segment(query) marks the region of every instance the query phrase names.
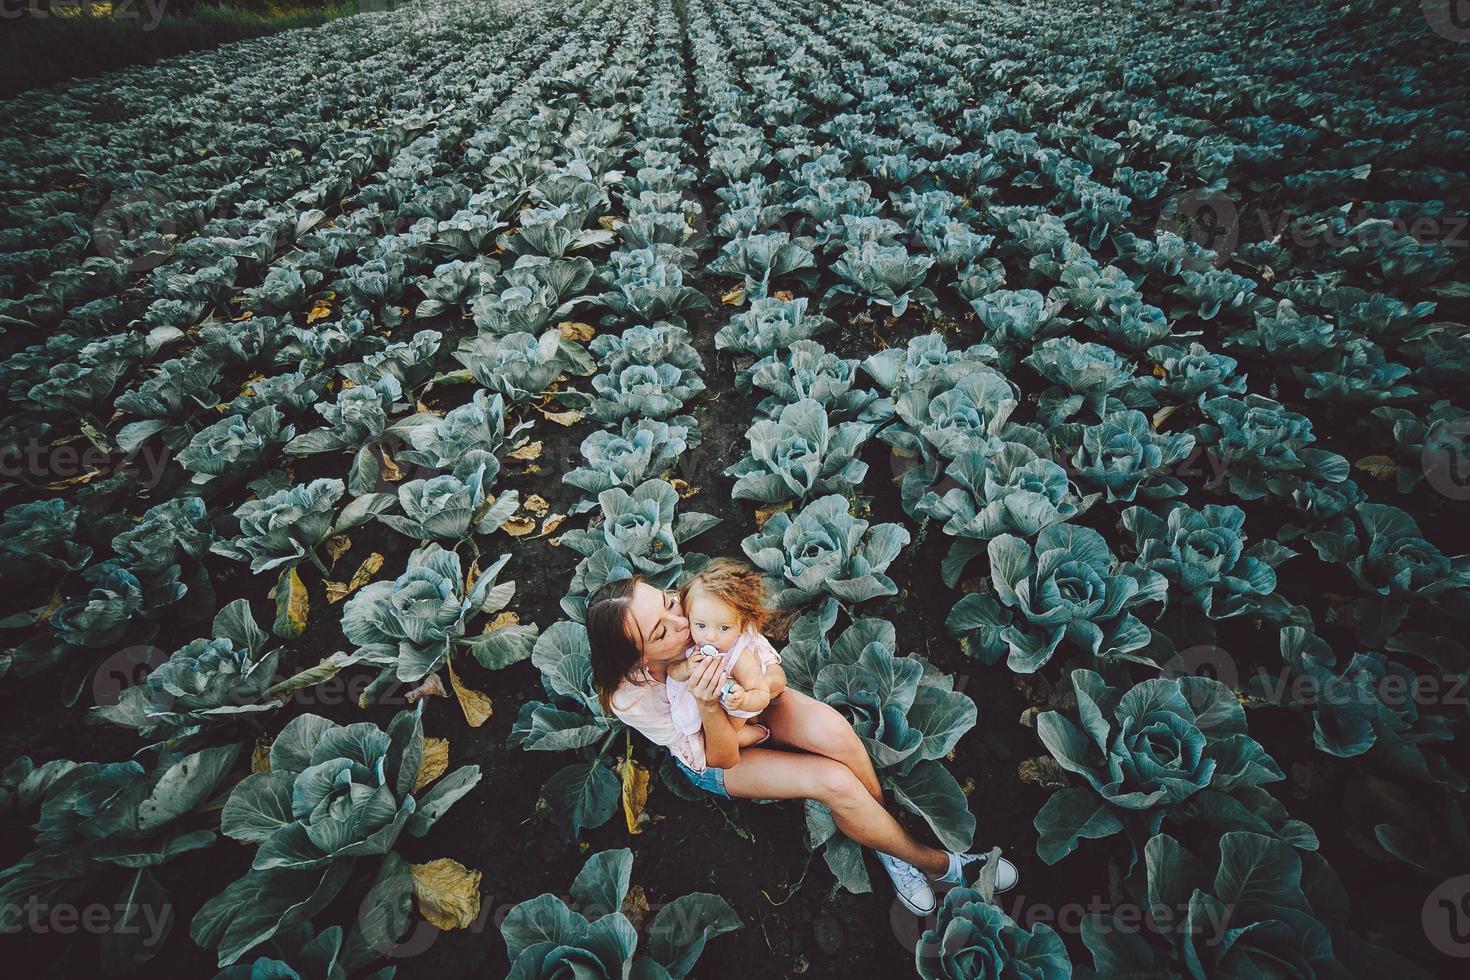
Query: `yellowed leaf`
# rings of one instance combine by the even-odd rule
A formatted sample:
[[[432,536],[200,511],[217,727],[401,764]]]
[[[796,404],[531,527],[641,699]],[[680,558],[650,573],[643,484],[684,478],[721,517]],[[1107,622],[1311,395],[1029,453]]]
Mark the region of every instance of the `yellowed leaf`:
[[[681,499],[688,499],[702,492],[702,488],[691,485],[682,479],[676,478],[670,482],[676,492]]]
[[[482,572],[476,557],[472,562],[467,572],[464,593],[467,595],[473,592],[475,585]]]
[[[332,312],[332,307],[328,301],[320,299],[313,303],[307,315],[307,324],[311,325],[330,316]]]
[[[257,741],[252,752],[251,765],[251,774],[268,772],[270,768],[270,742]]]
[[[558,324],[558,330],[564,340],[582,343],[590,341],[596,332],[594,327],[588,323],[577,321],[564,321]]]
[[[532,494],[523,501],[522,505],[522,509],[538,516],[543,516],[549,511],[549,504],[545,499],[536,494]]]
[[[624,898],[620,911],[627,917],[635,929],[639,928],[650,910],[649,902],[642,886],[636,884],[631,886]]]
[[[297,569],[293,567],[278,580],[275,600],[277,613],[271,632],[284,639],[296,639],[305,633],[309,615],[309,599],[307,591]]]
[[[542,472],[542,468],[539,464],[531,463],[525,466],[521,471],[522,475],[535,475]]]
[[[542,529],[538,536],[540,538],[544,538],[553,533],[563,524],[566,519],[566,515],[562,514],[551,514],[545,518],[542,524]]]
[[[647,768],[630,757],[624,760],[621,772],[622,778],[622,805],[628,831],[634,835],[642,833],[642,819],[650,791],[651,774]]]
[[[762,507],[756,509],[755,514],[757,528],[761,527],[773,516],[778,513],[786,512],[791,510],[793,502],[789,500],[783,502]]]
[[[348,583],[332,582],[325,582],[328,602],[335,604],[368,583],[384,564],[384,556],[378,553],[372,553],[361,563]]]
[[[622,225],[622,220],[612,215],[605,215],[598,218],[598,223],[604,230],[611,231],[615,231]]]
[[[552,412],[541,410],[541,414],[549,420],[563,426],[572,426],[583,418],[582,413],[576,410],[570,410],[559,412]]]
[[[344,554],[351,549],[351,539],[344,535],[335,535],[328,538],[324,543],[325,549],[333,565]]]
[[[1154,428],[1157,429],[1173,414],[1179,409],[1180,405],[1167,405],[1162,407],[1153,414],[1151,421]]]
[[[413,689],[405,693],[404,698],[407,704],[412,705],[422,698],[427,697],[448,697],[448,694],[437,672],[431,672]]]
[[[447,771],[449,763],[449,739],[426,737],[424,741],[422,759],[418,775],[411,792],[416,795],[426,787],[442,776]]]
[[[465,716],[467,724],[474,729],[481,726],[493,715],[493,702],[489,696],[466,686],[459,679],[451,658],[448,662],[448,669],[452,688]]]
[[[789,290],[778,290],[773,293],[773,298],[783,301],[790,301],[794,299],[794,293]]]
[[[1153,375],[1158,378],[1164,378],[1166,375],[1166,371],[1163,365],[1155,363],[1152,368]]]
[[[1362,471],[1379,480],[1385,480],[1393,476],[1397,472],[1398,467],[1391,458],[1384,455],[1370,455],[1356,461],[1354,468]]]
[[[745,298],[745,290],[743,286],[738,286],[726,293],[721,295],[720,300],[723,305],[739,305],[743,303]]]
[[[526,443],[514,450],[507,453],[508,458],[529,462],[538,459],[542,453],[544,447],[542,441],[536,440]]]
[[[482,630],[482,634],[488,634],[505,627],[519,624],[520,621],[517,613],[510,610],[504,610],[494,617]]]
[[[419,909],[426,919],[441,930],[466,928],[479,917],[481,872],[471,870],[450,858],[442,858],[422,864],[411,864],[410,868]]]
[[[88,484],[103,472],[101,469],[95,468],[87,472],[62,480],[45,485],[45,489],[61,489],[69,486],[81,484],[83,485]]]
[[[380,450],[383,463],[382,476],[386,481],[395,483],[400,482],[403,478],[403,474],[389,453],[385,450]]]
[[[53,593],[45,609],[37,616],[37,623],[44,623],[48,622],[55,611],[61,604],[64,601],[60,591]]]
[[[504,523],[501,529],[513,537],[521,537],[532,533],[536,527],[536,523],[533,518],[518,515],[511,518]]]

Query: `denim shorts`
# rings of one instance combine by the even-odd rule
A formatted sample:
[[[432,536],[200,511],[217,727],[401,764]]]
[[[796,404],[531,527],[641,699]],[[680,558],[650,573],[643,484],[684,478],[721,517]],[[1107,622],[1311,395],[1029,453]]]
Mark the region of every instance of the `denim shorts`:
[[[708,767],[702,772],[695,772],[675,756],[675,762],[686,778],[696,787],[718,797],[729,799],[729,795],[725,788],[724,781],[723,769],[714,767]]]

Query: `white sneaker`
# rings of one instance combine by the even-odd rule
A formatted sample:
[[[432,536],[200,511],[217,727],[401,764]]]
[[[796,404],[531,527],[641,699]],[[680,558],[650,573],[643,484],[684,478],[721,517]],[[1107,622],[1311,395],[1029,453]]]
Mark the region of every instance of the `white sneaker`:
[[[911,912],[919,916],[926,916],[936,911],[938,903],[927,876],[917,868],[892,856],[879,852],[875,852],[879,861],[893,882],[898,899]]]
[[[950,865],[946,873],[936,880],[950,884],[970,884],[988,859],[987,854],[958,854],[950,851],[949,858]],[[1013,863],[1003,857],[998,859],[995,882],[996,893],[1007,891],[1015,887],[1019,879],[1019,872]]]

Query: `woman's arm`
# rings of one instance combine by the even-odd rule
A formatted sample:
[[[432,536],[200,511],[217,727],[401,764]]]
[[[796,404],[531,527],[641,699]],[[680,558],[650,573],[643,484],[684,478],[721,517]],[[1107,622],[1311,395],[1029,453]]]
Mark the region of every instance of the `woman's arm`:
[[[704,736],[706,765],[718,768],[729,768],[738,764],[740,755],[736,733],[719,701],[719,690],[724,680],[720,659],[696,656],[690,660],[689,691],[698,701]]]

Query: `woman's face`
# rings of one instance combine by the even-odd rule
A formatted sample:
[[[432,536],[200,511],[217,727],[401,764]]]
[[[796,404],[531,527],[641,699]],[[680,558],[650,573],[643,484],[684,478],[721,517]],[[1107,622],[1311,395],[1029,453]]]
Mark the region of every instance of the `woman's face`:
[[[628,625],[630,637],[641,647],[643,664],[675,661],[681,658],[690,644],[690,630],[677,596],[641,582],[636,585],[628,610]]]

